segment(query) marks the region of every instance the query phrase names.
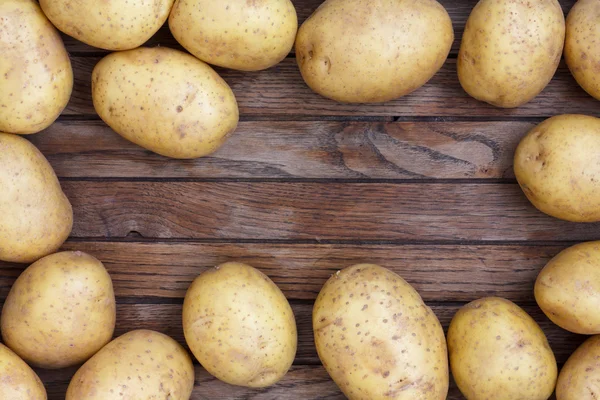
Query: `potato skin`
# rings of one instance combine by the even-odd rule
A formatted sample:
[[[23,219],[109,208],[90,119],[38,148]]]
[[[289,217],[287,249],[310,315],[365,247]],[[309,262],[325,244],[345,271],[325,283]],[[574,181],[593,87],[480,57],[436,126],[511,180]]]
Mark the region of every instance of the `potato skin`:
[[[207,371],[219,379],[230,384],[251,387],[264,387],[274,384],[284,376],[291,366],[295,356],[297,347],[297,331],[293,312],[286,298],[280,290],[268,277],[258,270],[245,264],[230,262],[206,271],[196,278],[186,293],[183,308],[183,325],[186,341],[194,355]]]
[[[59,34],[45,16],[35,0],[2,0],[0,4],[0,53],[0,131],[18,134],[31,134],[41,131],[51,125],[58,117],[66,106],[70,98],[73,85],[73,74],[69,58]]]
[[[108,50],[127,50],[141,46],[155,34],[168,18],[174,0],[151,0],[117,1],[77,0],[76,4],[72,4],[72,0],[40,0],[40,6],[47,17],[59,30],[89,45]]]
[[[24,138],[15,135],[0,133],[0,194],[0,260],[14,262],[29,263],[56,251],[67,238],[71,231],[73,220],[72,207],[65,195],[51,166],[37,148]]]
[[[600,241],[581,243],[564,250],[547,263],[536,279],[534,292],[537,303],[549,319],[562,328],[575,333],[591,335],[600,333],[600,317],[597,306],[600,302]]]
[[[574,222],[593,222],[600,221],[600,164],[597,157],[600,152],[600,119],[582,115],[560,115],[548,119],[529,131],[517,147],[514,160],[514,171],[519,184],[532,204],[541,211],[554,217]]]
[[[205,62],[227,68],[245,71],[253,71],[262,70],[276,65],[288,55],[293,46],[298,26],[297,13],[291,0],[263,0],[259,1],[237,0],[176,0],[169,18],[169,27],[176,40],[193,55]]]
[[[310,88],[321,95],[340,102],[354,103],[383,102],[401,97],[424,85],[442,67],[449,53],[454,37],[451,20],[446,10],[436,0],[327,0],[300,26],[295,45],[297,61],[303,78]]]
[[[225,81],[208,65],[188,54],[164,47],[143,48],[110,54],[102,59],[95,67],[92,74],[92,94],[94,106],[100,117],[114,130],[126,139],[156,153],[172,158],[189,159],[208,155],[218,149],[237,126],[239,115],[235,96]]]
[[[47,396],[46,391],[41,381],[35,372],[21,359],[16,354],[3,344],[0,344],[0,380],[2,383],[0,386],[0,398],[3,400],[47,400]]]
[[[566,36],[564,52],[565,60],[571,72],[580,86],[589,94],[600,101],[600,46],[597,45],[600,43],[600,3],[596,0],[580,0],[571,8],[566,21]]]
[[[101,262],[90,255],[80,252],[61,252],[44,257],[33,264],[22,273],[11,288],[2,310],[1,325],[3,342],[31,365],[48,369],[62,368],[79,364],[88,359],[110,341],[114,332],[116,315],[115,298],[111,278]]]
[[[600,370],[598,367],[598,359],[600,359],[600,336],[593,336],[585,341],[569,358],[563,367],[559,375],[556,388],[556,396],[557,400],[596,400],[600,391]]]
[[[193,389],[195,376],[192,361],[183,347],[170,337],[158,332],[147,330],[134,330],[114,339],[91,358],[77,371],[71,380],[66,395],[66,400],[105,400],[115,398],[115,394],[119,394],[119,398],[141,400],[167,399],[172,400],[189,400]]]
[[[326,370],[347,397],[352,400],[394,399],[401,400],[417,399],[421,400],[446,399],[449,383],[448,362],[444,332],[434,313],[424,303],[414,288],[395,273],[377,265],[369,264],[360,264],[339,271],[328,280],[318,295],[313,311],[313,326],[317,351]]]
[[[562,10],[557,0],[480,0],[472,11],[467,21],[460,48],[457,63],[458,77],[463,88],[470,96],[498,107],[513,108],[525,104],[537,96],[547,85],[554,75],[559,64],[563,48],[565,33],[565,22]]]
[[[532,400],[544,400],[549,398],[553,392],[557,377],[557,364],[553,353],[542,330],[528,314],[515,304],[505,299],[494,297],[487,297],[472,302],[462,307],[452,319],[448,332],[448,347],[452,374],[459,388],[465,397],[470,400],[490,399],[501,400],[527,399]]]

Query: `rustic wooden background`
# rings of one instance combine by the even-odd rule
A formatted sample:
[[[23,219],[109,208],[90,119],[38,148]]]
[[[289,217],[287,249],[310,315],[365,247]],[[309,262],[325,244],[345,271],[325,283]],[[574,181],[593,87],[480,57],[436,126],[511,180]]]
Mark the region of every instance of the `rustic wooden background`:
[[[415,286],[446,327],[458,307],[481,296],[496,295],[513,300],[529,311],[547,333],[560,365],[584,338],[562,330],[545,318],[535,303],[532,290],[536,274],[553,255],[576,242],[600,239],[600,224],[572,224],[550,218],[535,210],[520,191],[512,171],[512,155],[519,140],[531,127],[550,116],[563,113],[580,113],[600,116],[600,103],[585,94],[562,64],[549,86],[533,102],[514,110],[499,109],[473,100],[462,91],[456,76],[456,57],[463,27],[475,0],[442,0],[454,22],[456,41],[446,65],[427,85],[408,96],[386,104],[342,105],[313,94],[301,79],[293,54],[271,70],[254,73],[218,70],[236,93],[242,117],[238,130],[218,153],[200,160],[180,161],[160,157],[122,139],[102,122],[93,110],[89,81],[93,66],[106,53],[65,37],[75,72],[75,87],[71,102],[59,120],[45,132],[29,137],[52,163],[74,208],[75,220],[72,236],[63,249],[88,251],[103,261],[113,278],[118,302],[117,335],[136,328],[156,329],[184,342],[180,319],[183,297],[193,278],[209,267],[230,260],[241,260],[259,268],[274,280],[290,300],[298,321],[299,345],[295,365],[280,383],[264,390],[250,390],[220,383],[198,366],[193,399],[339,399],[344,398],[320,364],[312,341],[311,306],[323,283],[335,270],[361,262],[374,262],[394,270]],[[57,371],[38,371],[52,399],[62,399],[75,368]],[[0,263],[0,296],[3,300],[24,266]],[[320,4],[321,0],[295,0],[300,23]],[[165,26],[148,44],[179,47]],[[453,384],[448,399],[463,398]],[[574,0],[561,1],[566,13]]]

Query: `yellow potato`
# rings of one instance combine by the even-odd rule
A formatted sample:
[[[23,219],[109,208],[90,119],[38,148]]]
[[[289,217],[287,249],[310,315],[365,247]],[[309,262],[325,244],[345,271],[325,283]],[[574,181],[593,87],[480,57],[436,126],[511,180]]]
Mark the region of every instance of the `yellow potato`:
[[[3,342],[31,365],[53,369],[76,365],[84,362],[110,341],[115,327],[116,311],[115,300],[111,278],[101,262],[90,255],[80,252],[61,252],[42,258],[30,266],[21,274],[12,287],[2,309],[1,326]]]
[[[183,307],[183,325],[186,341],[194,355],[208,372],[223,381],[235,385],[251,387],[264,387],[274,384],[284,376],[292,364],[296,353],[297,343],[297,331],[293,312],[286,298],[276,285],[263,273],[248,265],[230,262],[205,272],[195,279],[186,294]]]
[[[41,381],[35,372],[21,359],[7,347],[0,343],[0,399],[5,400],[46,400],[47,396],[46,391]]]
[[[600,356],[600,336],[593,336],[585,341],[569,358],[563,367],[558,378],[556,390],[556,396],[557,400],[597,400],[600,393],[600,369],[598,363]]]
[[[449,384],[448,361],[444,333],[439,321],[412,286],[395,273],[374,264],[360,264],[339,271],[329,279],[320,292],[313,309],[313,326],[317,351],[326,370],[347,397],[352,400],[371,400],[384,399],[407,400],[438,400],[446,399]]]
[[[460,309],[452,319],[448,332],[448,346],[451,370],[458,387],[468,400],[512,400],[516,399],[547,400],[553,393],[557,377],[557,364],[553,353],[543,332],[534,320],[523,310],[515,304],[505,299],[494,297],[488,297],[471,302]]]
[[[126,50],[135,48],[140,46],[153,36],[168,18],[174,0],[144,0],[120,1],[78,0],[74,3],[70,0],[40,0],[40,5],[49,20],[61,31],[89,45],[109,50]]]
[[[45,16],[35,0],[2,0],[0,4],[0,131],[19,134],[29,134],[38,132],[50,126],[58,117],[69,101],[73,85],[73,75],[69,58],[59,34]]]
[[[550,261],[539,274],[535,284],[535,298],[542,311],[556,324],[562,328],[578,334],[600,334],[600,314],[597,309],[600,302],[600,241],[577,244],[561,252]]]
[[[32,262],[57,250],[67,238],[71,231],[73,220],[72,208],[61,187],[51,166],[37,148],[24,138],[0,132],[0,260],[25,263]]]
[[[565,60],[571,72],[579,84],[585,91],[596,99],[600,100],[600,44],[600,3],[596,0],[579,0],[572,8],[566,20],[566,37],[564,51]]]
[[[424,85],[443,66],[451,47],[454,36],[451,20],[445,9],[436,0],[390,0],[371,2],[360,0],[326,0],[300,27],[295,44],[297,62],[304,80],[313,91],[340,102],[359,103],[388,101],[405,95]]]
[[[169,27],[176,40],[196,57],[208,63],[223,67],[246,71],[254,71],[268,68],[282,61],[291,50],[296,36],[298,22],[294,6],[290,0],[262,0],[258,1],[240,0],[177,0],[169,18]]]
[[[514,171],[519,184],[532,204],[541,211],[556,218],[576,222],[593,222],[600,221],[600,163],[597,158],[600,153],[600,119],[582,115],[561,115],[548,119],[532,129],[521,141],[517,148],[514,160]]]
[[[164,334],[148,330],[135,330],[127,333],[110,342],[83,365],[72,378],[66,394],[66,400],[110,400],[114,399],[135,400],[189,400],[192,392],[195,378],[193,364],[187,352],[174,340]]]
[[[557,69],[562,53],[565,35],[565,22],[562,10],[557,0],[480,0],[471,13],[467,21],[460,48],[457,63],[458,77],[463,88],[472,97],[499,107],[512,108],[525,104],[537,96],[551,80]]]
[[[144,48],[110,54],[102,59],[92,71],[92,94],[94,106],[100,117],[113,129],[123,137],[147,149],[168,157],[185,159],[205,156],[217,150],[237,126],[239,115],[235,96],[225,81],[208,65],[188,54],[164,47]]]

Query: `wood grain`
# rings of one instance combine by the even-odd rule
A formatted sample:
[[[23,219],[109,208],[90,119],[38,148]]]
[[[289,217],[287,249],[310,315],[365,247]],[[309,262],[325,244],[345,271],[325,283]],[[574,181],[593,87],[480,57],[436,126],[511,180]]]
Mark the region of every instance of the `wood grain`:
[[[452,47],[451,54],[457,53],[468,16],[478,0],[438,0],[448,12],[452,20],[455,33],[455,40]],[[173,37],[170,32],[167,23],[144,45],[149,46],[155,46],[159,45],[177,48],[182,48]],[[79,55],[105,53],[106,51],[89,46],[66,35],[62,35],[66,47],[69,52]],[[300,25],[324,0],[292,0],[296,8]],[[566,15],[576,0],[562,0],[561,4]]]
[[[289,300],[314,300],[326,280],[339,269],[359,263],[375,263],[386,267],[399,274],[416,288],[426,301],[467,301],[490,295],[504,297],[516,302],[528,302],[532,300],[532,289],[537,275],[544,265],[566,246],[496,245],[355,245],[276,244],[196,243],[68,242],[62,249],[85,251],[100,259],[111,274],[117,296],[126,297],[131,301],[144,301],[148,298],[182,298],[194,278],[207,269],[228,261],[241,261],[258,268],[273,279]],[[0,262],[0,298],[5,298],[15,279],[26,266]]]
[[[267,390],[271,394],[279,393],[277,389],[287,388],[297,396],[288,398],[311,398],[323,393],[313,391],[312,385],[318,383],[320,389],[329,388],[331,395],[337,395],[338,390],[321,368],[314,346],[311,325],[312,304],[293,304],[293,308],[299,328],[298,333],[299,337],[296,364],[302,366],[294,368],[279,385]],[[184,345],[180,318],[181,312],[181,304],[122,304],[118,306],[117,313],[120,322],[115,334],[119,335],[133,329],[153,329],[169,335]],[[536,306],[526,305],[522,307],[538,322],[546,334],[559,363],[563,363],[585,337],[569,333],[552,324],[539,310]],[[221,395],[228,399],[237,398],[238,395],[248,396],[253,392],[244,389],[229,387],[211,378],[198,367],[197,383],[193,399],[208,398],[215,399],[213,390],[223,390]],[[74,368],[58,372],[40,371],[42,379],[53,396],[57,396],[64,391],[68,381],[74,372]],[[432,308],[446,330],[451,318],[461,305],[454,305],[433,305]],[[298,377],[293,371],[305,371]],[[311,368],[301,367],[313,364]],[[452,396],[458,396],[454,390]],[[266,397],[274,399],[283,397]]]
[[[527,104],[515,109],[500,109],[473,99],[464,92],[457,78],[455,59],[449,59],[442,68],[429,83],[409,95],[388,103],[360,104],[341,104],[322,97],[311,91],[302,79],[294,59],[286,59],[276,67],[260,72],[244,72],[218,69],[223,78],[229,83],[235,94],[239,105],[241,118],[268,116],[272,118],[315,118],[320,116],[393,117],[492,117],[510,119],[518,117],[545,117],[565,113],[576,113],[600,116],[600,108],[598,102],[581,89],[563,63],[554,78],[540,95]],[[95,57],[87,58],[73,57],[75,88],[64,115],[96,115],[91,98],[91,71],[99,58]]]
[[[494,122],[420,122],[284,121],[241,121],[235,134],[214,155],[194,160],[171,160],[146,150],[122,138],[101,121],[59,121],[42,133],[29,137],[49,160],[59,177],[109,177],[128,178],[141,177],[164,178],[215,178],[340,179],[410,179],[433,178],[447,179],[490,178],[513,178],[512,161],[515,148],[525,133],[536,124],[528,122],[498,121]]]
[[[520,241],[524,240],[547,241],[580,241],[597,239],[600,224],[577,224],[557,220],[534,209],[516,184],[378,183],[296,182],[196,182],[66,181],[62,185],[74,208],[74,224],[72,236],[82,238],[124,238],[131,234],[151,238],[230,240],[240,239],[249,240],[372,241]]]

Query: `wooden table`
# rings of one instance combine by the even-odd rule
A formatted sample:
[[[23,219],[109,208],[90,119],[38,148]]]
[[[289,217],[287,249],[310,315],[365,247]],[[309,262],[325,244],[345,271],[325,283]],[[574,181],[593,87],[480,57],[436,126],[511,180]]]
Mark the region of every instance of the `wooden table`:
[[[184,343],[180,319],[183,297],[192,279],[207,268],[229,260],[239,260],[260,268],[280,286],[293,306],[298,323],[299,343],[296,364],[279,384],[263,390],[249,390],[220,383],[198,366],[194,399],[342,399],[342,395],[321,366],[314,347],[311,326],[311,306],[322,285],[335,270],[361,262],[374,262],[394,270],[415,286],[446,327],[455,311],[466,302],[488,295],[503,296],[523,306],[542,325],[561,364],[583,339],[551,324],[536,306],[532,291],[536,275],[549,258],[573,243],[600,238],[600,224],[570,224],[543,215],[530,205],[515,182],[511,164],[515,146],[528,129],[549,116],[564,113],[600,114],[600,104],[580,89],[563,64],[548,87],[533,102],[514,110],[497,109],[469,98],[462,90],[456,77],[456,56],[462,30],[475,0],[443,0],[455,26],[456,42],[444,68],[425,86],[409,96],[385,104],[341,105],[312,93],[300,77],[293,55],[271,70],[254,73],[219,70],[236,94],[242,115],[239,128],[224,147],[212,156],[193,161],[178,161],[160,157],[122,139],[97,118],[91,102],[90,75],[94,64],[106,53],[65,37],[75,72],[75,87],[71,102],[61,118],[47,131],[30,137],[52,163],[74,208],[75,222],[71,238],[63,249],[88,251],[103,261],[113,277],[118,303],[117,335],[139,327],[159,330]],[[39,371],[52,399],[62,399],[73,370]],[[0,293],[3,299],[24,266],[1,264]],[[322,0],[295,0],[301,23]],[[179,48],[166,27],[148,43]],[[463,398],[453,385],[448,399]],[[568,12],[574,0],[563,0],[562,4]]]

